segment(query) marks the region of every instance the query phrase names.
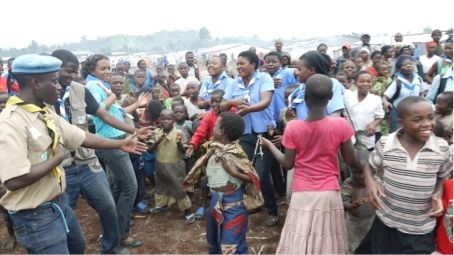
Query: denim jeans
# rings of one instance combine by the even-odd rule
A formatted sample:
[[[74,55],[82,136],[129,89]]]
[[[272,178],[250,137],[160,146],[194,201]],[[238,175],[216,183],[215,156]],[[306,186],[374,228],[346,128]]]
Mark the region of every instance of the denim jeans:
[[[128,153],[127,153],[117,149],[113,150],[98,150],[98,155],[102,161],[104,161],[109,175],[112,175],[111,191],[116,205],[116,209],[118,217],[118,224],[121,237],[124,238],[128,236],[130,225],[130,215],[131,215],[138,187],[136,179],[129,155]]]
[[[97,170],[91,169],[86,163],[85,165],[65,167],[67,186],[65,193],[68,196],[69,204],[74,210],[78,198],[80,194],[85,198],[91,207],[95,209],[99,216],[103,231],[101,246],[101,252],[106,253],[111,251],[116,247],[120,245],[120,234],[118,224],[118,218],[115,203],[111,193],[108,181],[104,171],[100,166]]]
[[[143,163],[143,157],[139,155],[130,153],[132,154],[129,154],[132,166],[133,166],[134,171],[136,179],[138,185],[138,189],[134,204],[135,205],[139,203],[144,200],[145,194],[145,175],[144,168],[140,166],[142,165],[143,167],[142,161]]]
[[[275,192],[271,180],[270,171],[271,173],[272,162],[274,158],[270,151],[266,149],[263,149],[263,157],[257,155],[254,165],[258,175],[260,179],[261,189],[267,211],[269,215],[278,215],[278,210],[276,201]],[[258,139],[256,134],[245,134],[240,139],[240,144],[251,161],[254,155],[254,150]]]
[[[13,223],[14,232],[19,243],[31,254],[80,254],[84,253],[85,247],[85,241],[78,221],[73,211],[68,204],[63,194],[57,198],[34,209],[24,210],[16,212],[10,212],[10,216]],[[65,231],[68,226],[69,232]]]

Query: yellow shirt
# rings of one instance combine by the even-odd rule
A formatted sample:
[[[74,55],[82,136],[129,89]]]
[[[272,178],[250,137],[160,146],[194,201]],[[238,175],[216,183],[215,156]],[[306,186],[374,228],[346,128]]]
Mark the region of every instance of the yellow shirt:
[[[38,164],[48,160],[48,154],[52,141],[45,123],[41,118],[39,113],[31,113],[23,109],[16,105],[6,107],[0,115],[0,179],[3,184],[9,180],[29,173],[32,165]],[[64,171],[62,171],[61,180],[61,187],[51,170],[49,173],[34,183],[26,187],[13,191],[7,191],[0,201],[0,204],[9,210],[16,211],[35,208],[41,204],[49,201],[64,192],[66,185]],[[68,150],[74,150],[79,147],[85,139],[85,132],[77,127],[72,125],[59,116],[55,112],[49,111],[54,121],[58,131],[60,139],[60,144]]]
[[[185,137],[182,132],[174,127],[167,135],[165,139],[157,146],[156,151],[156,157],[158,162],[163,163],[176,163],[180,161],[182,157],[181,153],[178,149],[176,140],[177,138],[177,133],[179,133],[183,136],[182,143],[185,144],[187,143],[187,139]],[[158,129],[154,131],[154,134],[150,142],[155,142],[159,140],[159,139],[163,133],[163,129]]]

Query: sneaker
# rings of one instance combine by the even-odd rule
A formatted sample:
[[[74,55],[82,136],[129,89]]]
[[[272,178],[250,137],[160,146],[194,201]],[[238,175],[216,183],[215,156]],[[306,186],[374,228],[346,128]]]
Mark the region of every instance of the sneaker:
[[[134,206],[134,211],[141,214],[146,214],[150,212],[150,209],[147,204],[143,201],[142,201],[138,203]]]
[[[203,219],[205,217],[206,209],[203,207],[201,207],[197,209],[195,214],[195,218],[198,219]]]
[[[169,206],[160,207],[162,206],[157,206],[155,207],[150,209],[149,212],[153,214],[155,214],[163,211],[169,208],[167,207]]]
[[[193,213],[190,214],[185,216],[185,223],[187,224],[191,224],[195,222],[195,214]]]

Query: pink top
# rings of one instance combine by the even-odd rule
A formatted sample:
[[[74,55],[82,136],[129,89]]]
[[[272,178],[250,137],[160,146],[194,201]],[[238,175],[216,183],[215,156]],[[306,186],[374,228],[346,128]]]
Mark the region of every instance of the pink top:
[[[319,191],[340,190],[339,177],[339,173],[337,153],[342,143],[346,142],[354,135],[354,131],[348,122],[342,118],[336,118],[326,117],[320,120],[312,122],[301,120],[294,120],[288,123],[285,130],[283,138],[283,145],[288,149],[292,149],[296,151],[292,191],[294,192],[305,191]]]

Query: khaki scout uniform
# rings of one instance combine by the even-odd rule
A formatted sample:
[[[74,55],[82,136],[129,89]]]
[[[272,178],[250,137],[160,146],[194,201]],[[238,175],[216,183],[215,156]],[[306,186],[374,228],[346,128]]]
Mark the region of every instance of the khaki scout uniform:
[[[52,144],[52,140],[41,113],[31,113],[16,105],[12,105],[6,107],[0,115],[0,180],[3,183],[13,178],[29,173],[32,165],[41,163],[49,159],[49,148]],[[34,183],[26,187],[13,191],[7,191],[0,201],[0,204],[10,211],[18,211],[28,209],[32,209],[55,198],[64,192],[66,185],[64,171],[61,171],[61,181],[60,183],[50,170],[50,172]],[[61,145],[68,150],[74,150],[81,146],[85,138],[85,132],[77,127],[71,125],[53,111],[49,111],[56,125]]]

